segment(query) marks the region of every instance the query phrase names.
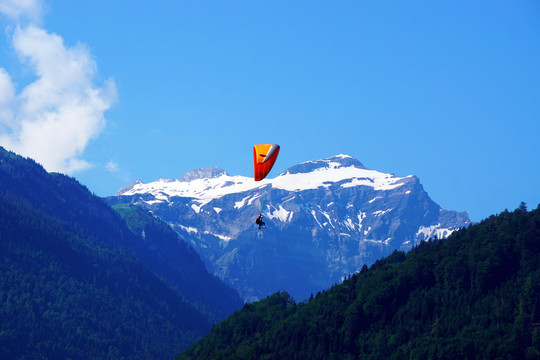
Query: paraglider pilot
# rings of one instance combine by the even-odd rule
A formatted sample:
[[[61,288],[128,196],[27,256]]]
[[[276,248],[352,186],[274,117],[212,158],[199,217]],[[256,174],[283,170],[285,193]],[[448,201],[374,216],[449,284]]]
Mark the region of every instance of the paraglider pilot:
[[[261,213],[257,218],[256,220],[256,224],[259,225],[259,229],[261,229],[261,227],[265,227],[265,223],[262,221],[263,217]]]

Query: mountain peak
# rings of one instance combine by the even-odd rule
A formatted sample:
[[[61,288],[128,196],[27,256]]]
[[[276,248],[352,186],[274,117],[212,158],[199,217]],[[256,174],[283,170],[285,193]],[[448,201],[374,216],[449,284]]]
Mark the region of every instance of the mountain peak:
[[[362,163],[355,158],[348,155],[340,154],[328,158],[314,161],[310,161],[299,164],[291,167],[286,170],[282,175],[303,173],[307,173],[312,172],[319,169],[330,168],[338,168],[353,167],[361,169],[367,169]]]
[[[138,180],[135,181],[123,187],[116,192],[116,196],[118,196],[122,195],[127,192],[131,190],[137,185],[142,184],[142,181]]]
[[[334,163],[338,163],[342,166],[337,166],[340,167],[354,167],[363,169],[367,169],[360,161],[353,157],[352,156],[343,154],[341,154],[325,159],[321,161],[326,161]]]
[[[187,182],[199,179],[210,178],[215,178],[224,175],[229,175],[225,171],[218,167],[213,167],[209,168],[204,168],[192,170],[184,174],[180,180],[180,181]]]

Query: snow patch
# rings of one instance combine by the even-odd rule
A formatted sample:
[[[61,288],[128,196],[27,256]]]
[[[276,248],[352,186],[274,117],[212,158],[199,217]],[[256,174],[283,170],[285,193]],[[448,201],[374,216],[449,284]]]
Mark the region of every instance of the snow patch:
[[[240,176],[230,176],[224,173],[219,176],[212,178],[203,178],[191,179],[191,181],[170,179],[159,179],[153,182],[147,184],[140,182],[134,184],[119,191],[117,195],[122,195],[129,196],[137,194],[152,194],[158,199],[166,200],[169,197],[184,197],[210,201],[210,200],[220,198],[229,194],[239,193],[267,186],[269,182],[267,179],[260,182],[256,182],[251,178]]]
[[[202,206],[196,204],[192,204],[191,207],[196,213],[199,213]]]
[[[252,196],[248,201],[248,205],[250,205],[256,200],[260,198],[260,196]]]
[[[161,200],[140,200],[143,202],[149,205],[160,204],[164,202]]]
[[[209,235],[215,236],[216,237],[223,241],[228,242],[232,239],[231,237],[223,235],[216,234],[209,231],[205,231],[204,234]]]
[[[350,230],[355,230],[355,224],[354,224],[352,219],[349,217],[344,221],[344,225]]]
[[[197,229],[193,227],[189,227],[181,225],[176,225],[179,227],[183,230],[189,233],[198,233],[198,229]]]
[[[382,197],[380,196],[376,196],[376,197],[369,201],[368,203],[370,204],[372,203],[378,199],[382,199]]]
[[[382,244],[383,242],[382,240],[370,239],[366,239],[363,241],[367,242],[379,244]]]
[[[320,228],[323,228],[322,224],[321,224],[317,218],[316,212],[313,210],[311,210],[311,213],[314,218],[318,224]]]
[[[332,220],[329,214],[325,212],[321,211],[320,212],[321,214],[327,218],[328,222],[326,222],[322,225],[325,225],[329,223],[334,229],[335,227],[332,222]]]
[[[421,226],[416,234],[417,238],[424,239],[432,238],[436,236],[439,239],[447,238],[449,235],[453,233],[456,229],[454,229],[440,228],[441,224],[439,222],[438,224],[427,227],[423,226]]]
[[[359,212],[358,216],[357,214],[358,221],[359,231],[361,230],[363,225],[362,226],[362,222],[367,216],[367,214],[363,212]]]
[[[402,186],[404,183],[402,178],[372,170],[359,168],[352,166],[347,167],[337,162],[330,162],[328,167],[320,168],[308,173],[283,174],[272,180],[271,183],[274,188],[290,191],[295,191],[321,188],[328,188],[335,183],[349,180],[340,185],[342,187],[367,186],[372,187],[376,190],[390,190]]]
[[[249,197],[247,197],[237,202],[235,202],[234,208],[237,209],[239,209],[245,206],[247,201],[251,198]]]
[[[266,216],[270,219],[277,219],[281,221],[282,222],[289,222],[291,221],[293,216],[293,212],[289,211],[288,211],[280,205],[278,209],[274,209]]]

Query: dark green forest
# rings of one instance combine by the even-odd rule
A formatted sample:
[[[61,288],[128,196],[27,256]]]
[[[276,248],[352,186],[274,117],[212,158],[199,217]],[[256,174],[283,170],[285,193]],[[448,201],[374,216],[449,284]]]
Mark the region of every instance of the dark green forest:
[[[513,212],[505,211],[468,228],[459,230],[445,240],[436,239],[421,243],[406,253],[398,251],[351,276],[340,284],[297,304],[286,292],[279,292],[261,301],[245,305],[242,309],[214,327],[211,332],[183,353],[176,359],[540,359],[540,209],[529,212],[523,204]]]
[[[25,159],[0,147],[0,359],[170,359],[209,331],[216,318],[235,306],[234,293],[229,289],[224,292],[224,303],[229,303],[214,311],[204,297],[195,298],[193,286],[182,287],[179,283],[168,283],[166,276],[185,269],[178,266],[167,267],[167,263],[158,257],[159,247],[151,251],[144,239],[130,230],[120,215],[72,178],[60,174],[48,173],[31,159]],[[148,214],[140,214],[142,219],[152,219],[146,228],[155,246],[162,235],[170,246],[179,239],[158,232],[164,226]],[[205,269],[198,257],[194,257],[184,245],[186,252],[175,254],[189,266]],[[204,284],[216,280],[207,273],[199,272]],[[220,288],[212,294],[223,294]],[[183,249],[177,243],[175,249]],[[190,292],[183,295],[183,289]]]
[[[163,284],[143,266],[128,254],[95,245],[66,230],[56,219],[38,214],[23,203],[15,204],[0,195],[0,359],[48,359],[71,358],[75,359],[122,358],[131,359],[164,358],[188,345],[211,328],[208,319],[195,311],[172,290]]]
[[[133,204],[117,204],[112,207],[122,218],[133,233],[141,237],[146,248],[150,250],[154,256],[148,256],[144,259],[144,263],[175,289],[179,291],[186,300],[190,301],[199,309],[207,314],[214,323],[223,319],[236,310],[240,309],[244,303],[236,291],[226,285],[215,276],[208,273],[204,264],[195,250],[185,242],[179,240],[177,233],[169,226],[147,211]]]

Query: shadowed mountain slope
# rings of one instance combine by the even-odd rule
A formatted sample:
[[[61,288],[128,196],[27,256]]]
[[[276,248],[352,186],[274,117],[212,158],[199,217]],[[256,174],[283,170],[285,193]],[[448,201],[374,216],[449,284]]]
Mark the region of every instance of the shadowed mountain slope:
[[[207,332],[215,321],[240,307],[241,301],[235,293],[220,283],[216,289],[205,289],[206,284],[218,282],[216,278],[206,272],[200,259],[190,247],[175,244],[179,239],[168,227],[144,212],[135,216],[150,234],[151,244],[130,230],[123,219],[101,199],[92,194],[72,178],[59,174],[50,174],[32,160],[25,159],[0,147],[0,323],[0,357],[13,359],[26,358],[71,358],[76,359],[99,358],[168,359]],[[224,293],[223,301],[227,306],[212,307],[215,300],[208,294],[197,296],[194,285],[187,284],[185,293],[177,276],[183,267],[170,267],[156,255],[171,248],[159,250],[160,239],[173,248],[181,250],[177,255],[187,262],[185,272],[199,273],[201,292],[209,292],[216,296]]]

